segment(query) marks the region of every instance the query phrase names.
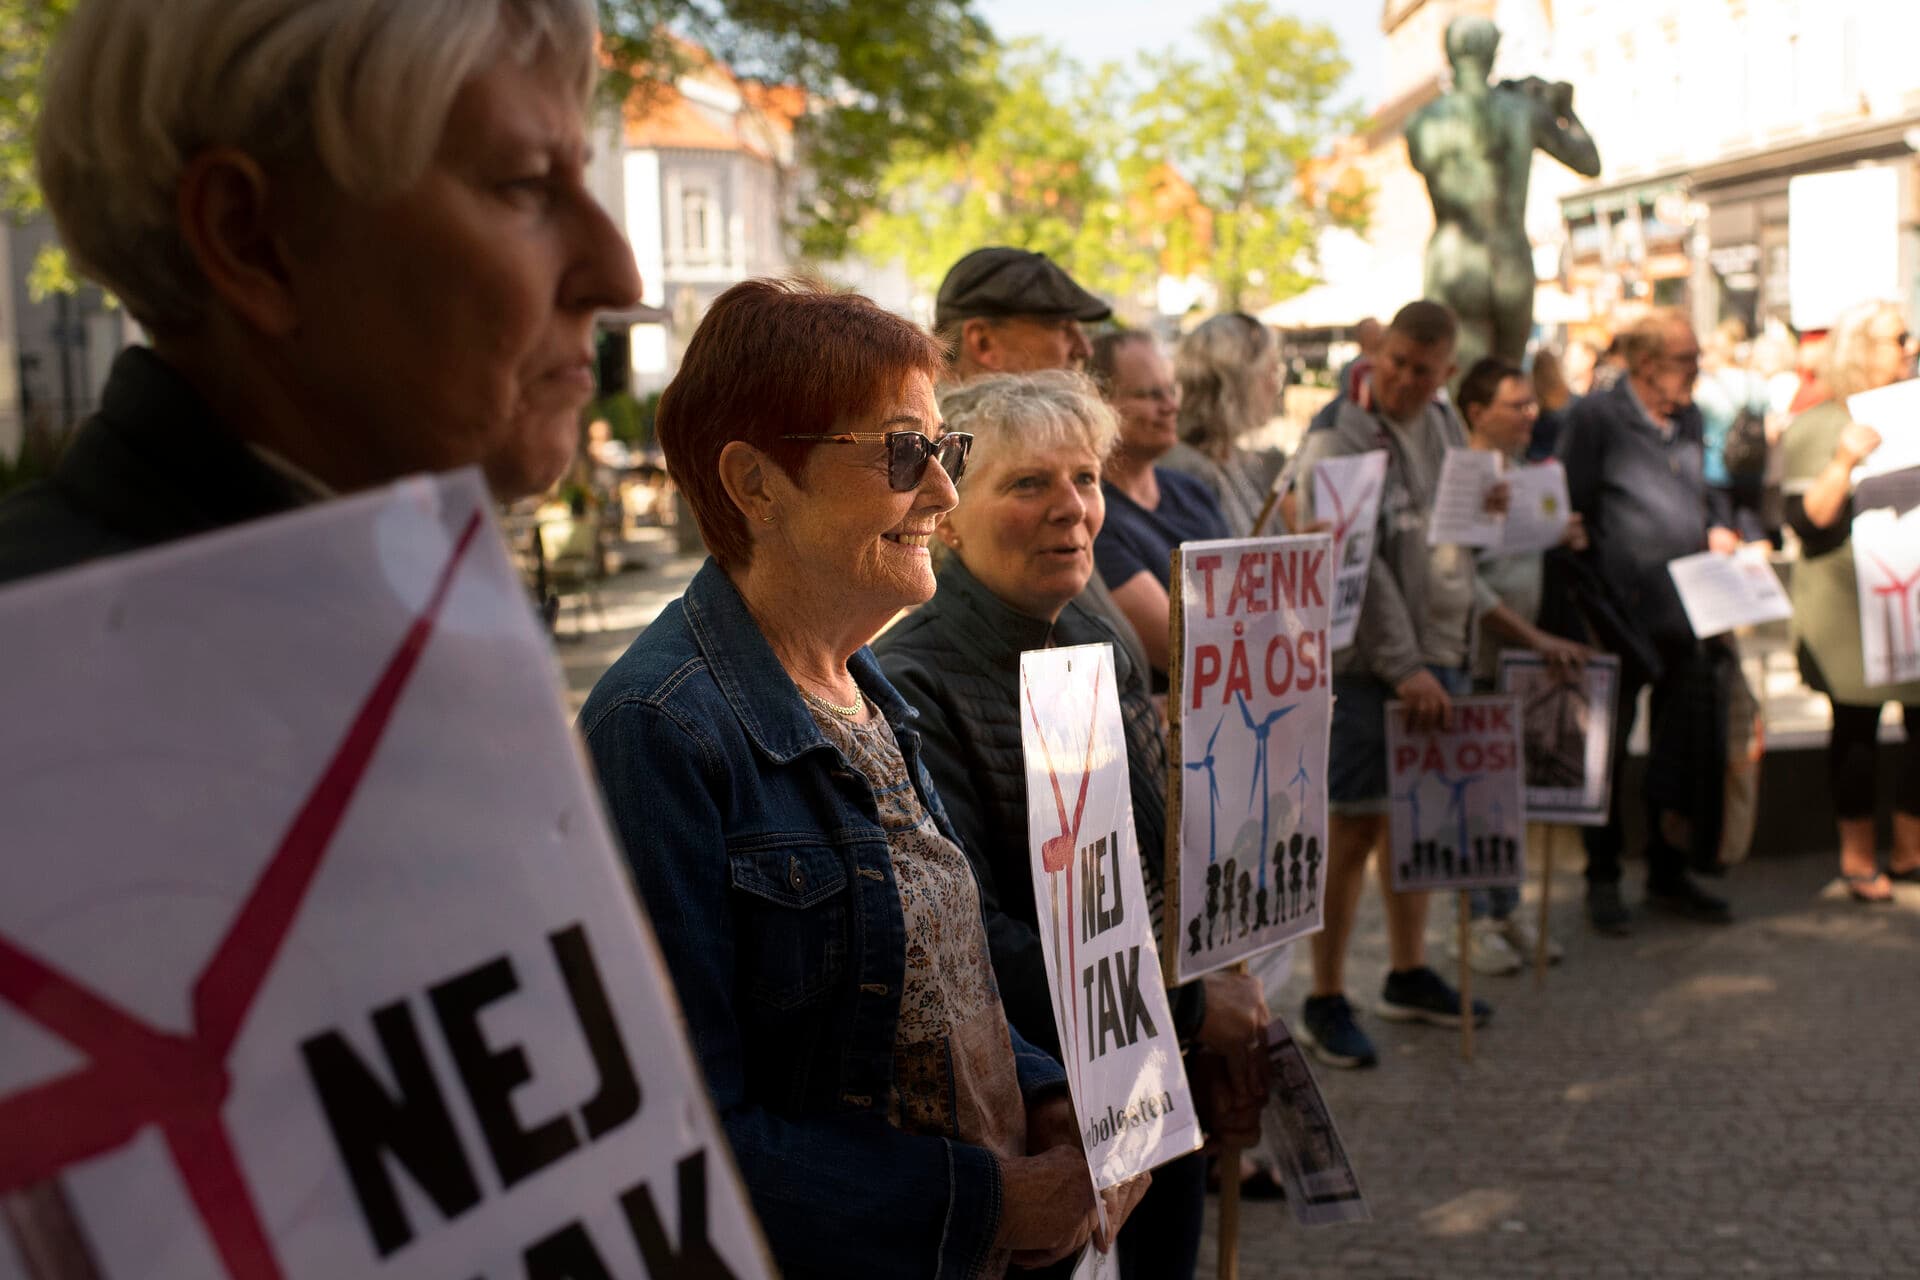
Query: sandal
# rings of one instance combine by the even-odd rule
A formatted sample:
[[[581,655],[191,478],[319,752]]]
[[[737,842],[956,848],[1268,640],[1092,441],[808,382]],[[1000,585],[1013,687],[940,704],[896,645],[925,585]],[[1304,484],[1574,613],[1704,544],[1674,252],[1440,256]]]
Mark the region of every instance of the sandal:
[[[1872,891],[1875,886],[1880,886],[1888,878],[1882,873],[1877,872],[1863,875],[1844,874],[1840,877],[1845,884],[1849,895],[1856,902],[1866,904],[1890,904],[1895,900],[1891,884],[1885,884],[1883,891],[1878,893]]]

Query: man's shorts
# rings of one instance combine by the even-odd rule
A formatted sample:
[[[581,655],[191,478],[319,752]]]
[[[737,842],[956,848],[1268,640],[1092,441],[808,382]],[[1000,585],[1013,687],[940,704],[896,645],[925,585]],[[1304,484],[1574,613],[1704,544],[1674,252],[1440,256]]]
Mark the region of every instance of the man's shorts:
[[[1388,810],[1388,777],[1385,724],[1386,704],[1397,696],[1391,686],[1373,676],[1335,676],[1333,682],[1334,701],[1328,777],[1330,813],[1352,816],[1385,815]],[[1470,691],[1470,678],[1465,670],[1427,667],[1450,696],[1462,696]]]

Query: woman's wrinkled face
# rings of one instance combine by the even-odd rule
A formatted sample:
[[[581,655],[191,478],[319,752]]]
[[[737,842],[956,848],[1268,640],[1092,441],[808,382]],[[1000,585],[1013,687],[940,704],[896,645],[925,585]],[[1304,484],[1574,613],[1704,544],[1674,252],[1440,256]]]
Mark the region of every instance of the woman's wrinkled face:
[[[1273,418],[1282,390],[1281,363],[1280,353],[1277,344],[1270,347],[1257,361],[1250,389],[1249,417],[1254,426],[1264,426]]]
[[[630,248],[588,188],[584,107],[566,75],[545,61],[524,65],[502,57],[474,76],[459,90],[429,170],[409,190],[377,203],[337,197],[312,239],[291,260],[300,326],[294,345],[304,354],[303,389],[318,411],[343,424],[376,476],[479,464],[497,497],[540,493],[560,477],[575,448],[578,414],[594,392],[595,314],[633,303],[640,283]]]
[[[820,583],[822,609],[857,618],[877,617],[876,628],[896,611],[927,601],[935,592],[930,550],[937,525],[958,501],[954,486],[937,459],[930,459],[916,488],[900,492],[890,486],[886,444],[881,442],[829,443],[816,444],[806,456],[796,484],[787,489],[774,520],[780,528],[756,544],[754,555],[770,554],[787,557],[798,580]],[[916,372],[873,421],[847,425],[846,430],[865,433],[917,431],[937,440],[943,433],[932,383],[927,374]]]
[[[1074,444],[1043,450],[1005,450],[970,467],[965,497],[941,529],[942,538],[981,583],[1012,608],[1036,618],[1052,619],[1085,588],[1093,571],[1092,546],[1104,519],[1100,461],[1086,445]]]
[[[1180,395],[1171,367],[1152,341],[1129,341],[1114,353],[1112,402],[1120,423],[1120,447],[1136,457],[1151,459],[1165,454],[1178,440],[1177,430]]]

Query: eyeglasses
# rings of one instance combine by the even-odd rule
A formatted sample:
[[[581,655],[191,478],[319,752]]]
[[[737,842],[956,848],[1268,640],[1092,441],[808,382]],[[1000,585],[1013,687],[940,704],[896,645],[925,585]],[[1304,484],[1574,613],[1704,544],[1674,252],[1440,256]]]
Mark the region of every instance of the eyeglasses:
[[[942,468],[950,480],[957,483],[965,471],[967,459],[974,437],[968,432],[947,432],[936,441],[919,431],[895,431],[883,433],[843,433],[808,435],[783,435],[782,440],[836,443],[864,443],[885,442],[887,453],[889,486],[895,491],[904,492],[917,488],[922,481],[929,460],[937,457]]]

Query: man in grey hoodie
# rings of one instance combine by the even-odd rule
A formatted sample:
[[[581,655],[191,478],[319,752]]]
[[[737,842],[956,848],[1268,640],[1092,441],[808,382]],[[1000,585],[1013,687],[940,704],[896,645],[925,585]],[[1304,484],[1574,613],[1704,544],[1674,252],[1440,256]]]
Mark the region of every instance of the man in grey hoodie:
[[[1314,983],[1301,1020],[1308,1042],[1322,1060],[1337,1066],[1371,1066],[1378,1057],[1344,996],[1344,967],[1368,860],[1388,830],[1385,705],[1395,697],[1407,705],[1416,724],[1443,724],[1451,717],[1451,697],[1468,692],[1475,628],[1480,624],[1563,665],[1576,666],[1587,657],[1582,647],[1543,633],[1500,603],[1497,594],[1477,577],[1474,550],[1459,545],[1428,546],[1426,533],[1446,451],[1468,447],[1464,430],[1451,408],[1436,397],[1454,371],[1458,324],[1448,307],[1425,301],[1408,304],[1394,317],[1366,380],[1339,406],[1330,423],[1307,434],[1300,451],[1303,490],[1311,500],[1311,470],[1321,459],[1385,449],[1388,464],[1371,569],[1353,646],[1334,655],[1335,704],[1329,772],[1330,817],[1324,929],[1312,938]],[[1458,992],[1424,962],[1428,894],[1395,892],[1384,853],[1378,866],[1388,921],[1391,967],[1377,1009],[1393,1019],[1457,1026],[1463,1014]],[[1503,509],[1507,496],[1501,485],[1490,496],[1490,506]],[[1476,999],[1472,1014],[1479,1023],[1491,1010]]]

